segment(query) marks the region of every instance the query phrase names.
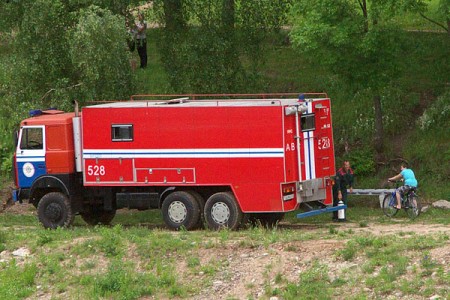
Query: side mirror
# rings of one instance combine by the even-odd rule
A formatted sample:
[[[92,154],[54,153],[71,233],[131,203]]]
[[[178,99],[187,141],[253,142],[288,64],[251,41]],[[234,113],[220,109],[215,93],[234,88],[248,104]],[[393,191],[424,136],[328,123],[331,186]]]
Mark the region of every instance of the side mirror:
[[[18,138],[19,132],[17,131],[16,130],[13,134],[13,136],[14,146],[17,147],[18,143]]]

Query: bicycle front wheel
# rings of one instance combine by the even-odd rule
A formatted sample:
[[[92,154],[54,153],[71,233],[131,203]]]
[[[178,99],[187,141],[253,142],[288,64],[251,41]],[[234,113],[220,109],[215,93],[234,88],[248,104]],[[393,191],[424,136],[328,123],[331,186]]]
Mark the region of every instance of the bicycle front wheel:
[[[396,215],[398,210],[396,208],[396,199],[395,194],[390,193],[386,195],[383,201],[383,206],[382,208],[385,215],[389,217],[392,217]]]
[[[414,219],[419,216],[421,209],[421,205],[417,196],[415,195],[411,196],[410,196],[408,200],[405,208],[406,212],[410,219]]]

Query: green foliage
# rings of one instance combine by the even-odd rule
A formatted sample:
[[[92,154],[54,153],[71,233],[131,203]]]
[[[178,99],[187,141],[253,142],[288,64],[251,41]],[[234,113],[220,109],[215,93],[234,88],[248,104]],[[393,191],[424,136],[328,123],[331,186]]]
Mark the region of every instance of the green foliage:
[[[283,299],[330,299],[332,295],[330,285],[328,274],[328,268],[324,265],[322,265],[317,262],[315,262],[311,268],[301,273],[299,280],[297,284],[289,283],[282,294]]]
[[[0,231],[0,253],[6,249],[7,238],[7,234],[3,231]]]
[[[112,230],[106,227],[100,227],[99,229],[102,239],[98,243],[99,247],[103,253],[107,256],[112,257],[120,256],[124,254],[121,249],[123,244],[121,237],[121,234],[123,230],[121,225],[115,225]]]
[[[38,236],[36,243],[39,247],[49,243],[53,241],[54,237],[54,236],[50,230],[49,230],[44,229],[39,231]]]
[[[450,90],[437,98],[430,107],[428,107],[422,115],[418,119],[418,124],[423,133],[430,129],[443,128],[450,136]]]
[[[14,18],[14,27],[17,32],[16,37],[10,36],[8,40],[13,46],[14,50],[10,59],[5,62],[11,71],[6,77],[8,85],[4,87],[5,94],[3,95],[8,106],[15,104],[23,105],[25,109],[32,108],[56,106],[61,109],[70,109],[72,100],[77,99],[83,102],[95,98],[120,98],[125,95],[128,97],[132,88],[130,67],[128,61],[128,52],[125,46],[125,37],[124,18],[114,14],[109,9],[90,6],[89,1],[81,4],[77,1],[64,1],[37,0],[24,2],[19,5],[14,1],[7,5],[11,10],[18,9],[17,14]],[[91,1],[107,7],[114,6],[114,1]],[[0,112],[9,116],[13,110],[9,108],[2,108]],[[20,12],[19,6],[27,12]],[[117,6],[112,11],[117,11]]]
[[[77,75],[81,86],[81,93],[85,99],[103,99],[126,98],[131,94],[132,88],[132,80],[128,54],[125,50],[126,31],[124,25],[124,18],[114,15],[110,11],[93,6],[87,9],[81,11],[78,23],[70,34],[70,56],[75,69],[79,70]]]
[[[0,60],[0,97],[2,104],[0,108],[0,169],[3,176],[10,171],[13,148],[12,133],[30,109],[54,107],[64,110],[72,110],[72,101],[76,99],[82,104],[93,99],[113,99],[128,98],[133,89],[133,78],[129,61],[129,53],[125,44],[125,33],[124,18],[117,14],[124,14],[129,3],[138,1],[92,0],[94,1],[29,0],[27,1],[3,1],[0,5],[0,38],[2,58]],[[8,50],[7,55],[3,55],[3,49]]]
[[[10,153],[8,153],[6,148],[3,148],[3,153],[0,154],[0,174],[7,176],[7,174],[11,174],[12,168],[12,158],[7,156]]]
[[[291,35],[293,45],[313,62],[327,66],[333,72],[340,75],[357,87],[369,87],[375,90],[379,89],[391,80],[399,72],[398,60],[402,43],[402,37],[395,24],[390,24],[389,19],[395,11],[392,5],[399,1],[386,1],[381,4],[373,3],[368,7],[368,11],[364,11],[355,1],[341,0],[337,1],[331,0],[323,0],[313,2],[307,1],[298,1],[293,10],[293,21],[294,25]]]
[[[345,157],[352,163],[352,167],[355,171],[355,175],[360,176],[364,176],[372,174],[375,172],[375,167],[376,167],[374,159],[374,153],[373,149],[366,147],[356,149],[349,153],[348,157]]]
[[[405,152],[405,156],[409,158],[418,179],[421,195],[425,194],[432,195],[437,198],[450,199],[450,186],[447,184],[450,179],[450,141],[448,137],[450,134],[450,95],[448,91],[441,96],[425,111],[421,117],[417,119],[417,126],[420,128],[411,136],[406,145]]]
[[[20,22],[28,6],[35,0],[25,0],[21,1],[0,1],[0,31],[8,31],[15,27]]]
[[[35,288],[34,284],[35,282],[35,278],[38,273],[38,269],[35,264],[26,264],[22,267],[17,265],[17,264],[14,260],[8,263],[0,263],[0,291],[2,299],[23,299],[29,296],[34,292]]]
[[[153,294],[153,288],[150,286],[142,284],[144,276],[135,272],[133,265],[124,263],[119,260],[115,260],[110,263],[107,273],[98,275],[94,278],[93,285],[93,291],[90,296],[97,298],[116,298],[120,297],[120,299],[137,299],[142,296]]]
[[[248,92],[258,88],[260,77],[258,73],[259,67],[264,61],[263,42],[268,32],[280,26],[284,16],[289,7],[290,0],[266,1],[260,1],[256,3],[252,1],[204,1],[194,0],[183,2],[182,6],[175,2],[159,0],[155,2],[156,15],[159,16],[159,23],[165,25],[162,38],[159,42],[162,55],[162,59],[172,87],[177,92],[211,93]]]

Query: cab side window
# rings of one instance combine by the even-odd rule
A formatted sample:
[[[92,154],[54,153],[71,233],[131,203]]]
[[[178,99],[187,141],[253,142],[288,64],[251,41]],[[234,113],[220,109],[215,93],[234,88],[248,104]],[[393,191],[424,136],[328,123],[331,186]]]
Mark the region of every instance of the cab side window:
[[[131,124],[116,124],[111,126],[111,137],[112,141],[133,141],[133,125]]]
[[[22,134],[20,146],[20,149],[25,150],[42,150],[43,148],[43,129],[41,128],[23,128],[22,130]]]

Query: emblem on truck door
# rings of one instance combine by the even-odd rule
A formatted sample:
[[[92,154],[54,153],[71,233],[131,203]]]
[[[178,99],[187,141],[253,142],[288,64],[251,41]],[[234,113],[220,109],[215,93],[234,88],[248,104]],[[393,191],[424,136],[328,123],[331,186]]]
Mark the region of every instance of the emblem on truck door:
[[[22,169],[25,176],[29,178],[33,177],[34,173],[35,175],[35,170],[34,165],[28,162],[24,164]]]

